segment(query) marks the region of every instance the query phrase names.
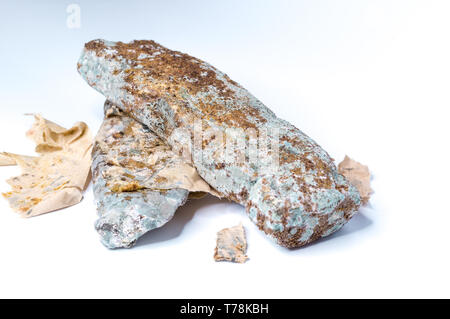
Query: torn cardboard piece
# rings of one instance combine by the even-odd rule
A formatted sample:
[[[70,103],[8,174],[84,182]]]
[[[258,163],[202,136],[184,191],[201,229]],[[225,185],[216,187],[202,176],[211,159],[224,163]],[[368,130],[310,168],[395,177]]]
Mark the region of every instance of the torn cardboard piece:
[[[82,200],[82,192],[88,183],[91,160],[92,136],[88,127],[84,122],[77,122],[72,128],[66,129],[54,123],[43,118],[39,115],[35,115],[35,122],[30,130],[25,134],[36,143],[35,151],[41,155],[36,157],[0,152],[0,165],[19,165],[22,171],[21,175],[7,180],[13,190],[2,194],[8,201],[11,207],[23,217],[30,217],[53,211],[76,204]]]
[[[245,235],[245,231],[241,223],[238,225],[230,228],[226,228],[222,230],[217,233],[217,242],[214,257],[215,261],[228,261],[238,263],[244,263],[248,258],[247,254],[246,256],[247,244]]]
[[[344,176],[349,182],[357,188],[360,194],[362,203],[364,206],[369,202],[370,196],[373,191],[370,186],[370,180],[371,176],[368,167],[350,158],[346,155],[344,159],[338,166],[338,172]]]

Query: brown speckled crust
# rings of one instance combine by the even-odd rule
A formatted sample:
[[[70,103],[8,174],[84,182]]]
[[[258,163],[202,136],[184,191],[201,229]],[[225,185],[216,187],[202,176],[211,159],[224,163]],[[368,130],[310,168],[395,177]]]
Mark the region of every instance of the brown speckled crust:
[[[147,126],[171,147],[176,148],[187,138],[195,145],[196,126],[199,122],[203,132],[209,129],[222,132],[226,142],[235,143],[238,138],[230,133],[228,129],[257,130],[260,145],[279,145],[279,167],[263,160],[255,163],[228,161],[225,155],[218,151],[224,142],[216,141],[215,134],[201,141],[200,146],[192,156],[192,161],[200,176],[225,197],[245,206],[250,219],[262,230],[281,245],[288,247],[299,247],[336,231],[352,217],[359,207],[360,199],[358,192],[337,170],[331,158],[319,145],[291,124],[279,118],[246,90],[226,75],[205,62],[185,54],[167,49],[153,41],[135,41],[128,43],[95,40],[87,43],[79,61],[78,70],[88,83],[128,114]],[[249,157],[248,149],[244,149],[245,158]],[[182,128],[187,134],[177,133]]]

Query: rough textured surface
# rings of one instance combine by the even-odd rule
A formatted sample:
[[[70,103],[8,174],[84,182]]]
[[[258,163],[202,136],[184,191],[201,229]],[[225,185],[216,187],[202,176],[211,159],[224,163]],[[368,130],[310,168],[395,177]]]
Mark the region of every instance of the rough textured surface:
[[[133,246],[137,239],[150,230],[162,226],[172,218],[177,208],[185,202],[188,196],[188,191],[180,188],[167,189],[164,179],[157,174],[168,166],[173,165],[174,159],[168,147],[156,136],[143,125],[124,115],[110,103],[105,102],[105,119],[97,135],[93,150],[93,160],[92,169],[95,199],[99,218],[94,225],[101,236],[102,243],[108,248],[129,247]]]
[[[229,161],[223,153],[217,152],[221,142],[215,141],[215,134],[200,142],[200,152],[192,153],[192,161],[201,177],[225,197],[245,206],[249,217],[258,227],[281,245],[288,247],[299,247],[340,229],[354,214],[360,206],[360,193],[337,170],[332,160],[326,152],[310,138],[292,125],[279,118],[246,90],[227,76],[207,63],[185,54],[167,49],[152,41],[135,41],[128,44],[95,40],[86,44],[78,63],[78,70],[86,81],[129,115],[141,122],[174,149],[185,143],[187,138],[196,143],[194,126],[200,124],[203,130],[222,131],[227,141],[238,141],[236,134],[229,133],[229,129],[254,129],[263,137],[262,143],[279,146],[279,166],[276,170],[270,161],[243,162]],[[244,151],[246,157],[252,156],[246,147]]]
[[[217,233],[217,242],[215,250],[214,257],[215,261],[229,261],[239,263],[244,263],[248,258],[246,254],[247,246],[245,235],[245,231],[242,224],[229,228],[225,228]]]

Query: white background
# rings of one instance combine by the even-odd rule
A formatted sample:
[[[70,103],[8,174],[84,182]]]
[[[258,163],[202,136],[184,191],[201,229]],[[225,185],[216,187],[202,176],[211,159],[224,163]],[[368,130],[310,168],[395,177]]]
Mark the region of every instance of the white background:
[[[350,297],[450,297],[449,255],[450,199],[449,149],[450,65],[450,1],[238,1],[79,1],[81,12],[81,28],[71,29],[66,26],[68,1],[0,1],[0,149],[6,151],[32,155],[34,144],[23,136],[34,120],[23,113],[36,112],[67,127],[78,121],[86,121],[95,134],[101,122],[104,98],[86,84],[76,72],[76,63],[84,43],[97,37],[112,40],[153,39],[170,48],[186,52],[209,62],[246,87],[281,117],[290,121],[317,141],[339,162],[346,154],[369,166],[374,176],[372,186],[375,191],[370,203],[338,233],[301,249],[287,250],[272,243],[247,219],[243,207],[211,198],[190,202],[178,210],[174,219],[165,226],[144,236],[135,248],[110,251],[102,246],[93,227],[96,217],[91,187],[85,194],[84,200],[74,207],[29,219],[22,219],[10,209],[6,201],[0,199],[0,297],[144,297],[148,298],[243,297],[251,298]],[[242,222],[247,230],[250,260],[244,264],[216,263],[212,259],[217,230]],[[6,178],[19,174],[18,167],[2,167],[0,171],[0,191],[9,191]]]

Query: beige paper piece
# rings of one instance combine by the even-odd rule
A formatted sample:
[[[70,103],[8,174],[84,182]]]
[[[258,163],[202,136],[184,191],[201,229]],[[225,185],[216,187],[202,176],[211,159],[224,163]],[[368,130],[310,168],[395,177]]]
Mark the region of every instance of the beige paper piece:
[[[245,231],[241,223],[238,225],[230,228],[226,228],[222,230],[217,233],[217,242],[214,257],[215,261],[229,261],[239,263],[243,263],[249,258],[246,254],[247,246],[245,235]]]
[[[19,158],[23,160],[32,160],[33,158],[34,157],[21,155],[11,153],[1,152],[0,155],[0,166],[13,166],[18,165],[16,158]]]
[[[348,179],[349,182],[357,188],[360,194],[363,206],[367,204],[370,198],[370,195],[373,191],[370,186],[370,180],[371,176],[368,167],[350,158],[346,155],[344,159],[338,166],[338,172]]]
[[[19,165],[22,171],[22,175],[6,180],[12,187],[11,191],[2,194],[8,201],[11,207],[23,217],[30,217],[53,211],[76,204],[82,200],[82,192],[87,184],[90,170],[91,160],[92,136],[87,125],[82,122],[78,122],[71,129],[66,129],[54,123],[43,118],[39,115],[35,115],[35,122],[30,130],[25,134],[36,143],[36,152],[41,155],[37,157],[19,155],[5,152],[0,153],[0,165]]]

